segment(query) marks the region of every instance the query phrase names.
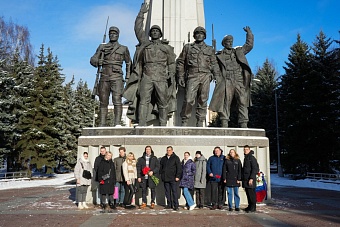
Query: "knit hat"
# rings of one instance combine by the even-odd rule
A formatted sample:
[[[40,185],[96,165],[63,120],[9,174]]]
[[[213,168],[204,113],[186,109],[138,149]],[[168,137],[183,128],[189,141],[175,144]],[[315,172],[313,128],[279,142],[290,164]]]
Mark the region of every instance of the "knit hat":
[[[201,151],[196,151],[196,154],[198,154],[202,156],[202,155]]]

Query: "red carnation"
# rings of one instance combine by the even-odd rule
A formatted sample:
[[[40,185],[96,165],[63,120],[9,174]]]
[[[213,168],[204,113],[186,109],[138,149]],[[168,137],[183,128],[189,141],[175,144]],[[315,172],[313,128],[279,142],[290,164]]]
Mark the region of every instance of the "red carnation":
[[[147,175],[148,173],[151,169],[150,168],[146,166],[147,167],[144,167],[142,171],[144,175]]]
[[[220,179],[222,177],[219,175],[215,175],[216,180],[217,179]]]
[[[101,180],[100,183],[102,186],[104,184],[104,180]]]

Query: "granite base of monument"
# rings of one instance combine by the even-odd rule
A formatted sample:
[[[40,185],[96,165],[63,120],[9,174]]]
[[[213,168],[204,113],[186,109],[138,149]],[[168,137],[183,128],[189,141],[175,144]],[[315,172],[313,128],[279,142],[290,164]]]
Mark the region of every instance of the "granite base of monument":
[[[133,152],[136,158],[141,157],[144,151],[145,146],[151,145],[156,157],[160,158],[165,155],[167,146],[172,145],[175,153],[179,156],[182,161],[184,152],[188,151],[194,159],[196,150],[200,150],[207,159],[213,154],[213,147],[218,146],[224,150],[223,154],[227,154],[230,149],[235,149],[243,162],[243,145],[249,145],[254,152],[259,164],[261,170],[265,175],[268,187],[267,196],[267,200],[271,199],[270,169],[269,146],[269,141],[263,129],[237,128],[213,128],[207,127],[203,128],[195,127],[123,127],[119,128],[115,127],[98,127],[94,128],[84,128],[78,140],[78,159],[86,151],[93,167],[95,158],[99,155],[100,146],[105,146],[107,150],[113,152],[113,158],[118,157],[118,148],[123,145],[128,152]],[[157,196],[156,203],[160,205],[165,205],[164,188],[161,182],[156,191]],[[246,204],[247,200],[244,190],[240,187],[241,204]],[[141,204],[141,192],[136,194],[135,202],[137,205]],[[88,193],[87,202],[93,202],[92,193]],[[180,199],[180,204],[186,204],[182,195]],[[206,194],[209,201],[208,190]],[[149,197],[148,203],[151,201]]]

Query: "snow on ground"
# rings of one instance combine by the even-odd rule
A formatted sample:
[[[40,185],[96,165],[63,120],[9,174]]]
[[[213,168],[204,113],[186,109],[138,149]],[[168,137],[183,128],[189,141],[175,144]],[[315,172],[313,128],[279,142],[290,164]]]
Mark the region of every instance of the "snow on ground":
[[[62,186],[67,182],[74,179],[74,173],[69,173],[65,174],[56,174],[54,178],[49,179],[25,180],[8,180],[6,181],[0,180],[0,190],[19,188],[37,187],[46,186]],[[276,174],[271,174],[270,178],[271,178],[271,185],[284,186],[303,187],[310,188],[314,188],[331,190],[340,191],[340,181],[313,180],[311,179],[297,180],[293,180],[287,177],[280,177]]]
[[[25,180],[9,180],[3,181],[5,180],[0,180],[0,190],[10,189],[21,188],[35,187],[48,186],[60,186],[65,184],[65,183],[74,179],[74,173],[69,173],[65,174],[55,174],[55,177],[47,179],[43,179]]]
[[[340,181],[322,180],[307,179],[299,180],[293,180],[289,178],[285,177],[280,177],[279,178],[277,174],[272,174],[270,175],[271,183],[272,185],[285,186],[301,187],[310,188],[324,189],[329,190],[340,191]]]

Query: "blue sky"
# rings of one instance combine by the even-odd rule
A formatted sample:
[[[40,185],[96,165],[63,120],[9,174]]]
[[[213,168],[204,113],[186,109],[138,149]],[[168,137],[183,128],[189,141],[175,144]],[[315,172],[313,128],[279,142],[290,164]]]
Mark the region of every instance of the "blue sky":
[[[50,47],[54,55],[58,57],[67,81],[74,75],[77,81],[81,78],[92,87],[95,79],[96,69],[89,64],[89,60],[102,40],[107,16],[111,16],[109,25],[114,25],[119,27],[121,31],[119,42],[129,47],[132,57],[137,43],[133,30],[133,23],[143,0],[44,0],[1,0],[0,16],[4,16],[5,20],[11,19],[15,23],[27,26],[31,35],[31,41],[37,55],[42,42],[46,47]],[[295,43],[297,34],[301,33],[302,40],[311,45],[321,30],[331,39],[340,39],[340,21],[339,16],[340,0],[287,0],[283,1],[273,0],[248,1],[244,0],[204,0],[207,35],[206,43],[211,44],[211,24],[214,23],[215,35],[217,42],[217,49],[221,49],[221,40],[227,34],[232,34],[234,38],[234,45],[242,45],[245,41],[245,33],[242,28],[246,25],[250,26],[255,36],[255,43],[254,48],[247,56],[251,68],[255,71],[257,67],[262,65],[266,58],[273,62],[280,75],[284,73],[283,67],[288,56],[291,46]]]

